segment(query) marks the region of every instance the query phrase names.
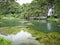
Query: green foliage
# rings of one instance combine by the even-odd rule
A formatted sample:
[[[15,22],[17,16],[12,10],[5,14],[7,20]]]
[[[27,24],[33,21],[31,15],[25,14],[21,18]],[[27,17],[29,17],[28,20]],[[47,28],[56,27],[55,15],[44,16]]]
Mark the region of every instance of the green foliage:
[[[53,7],[54,5],[55,15],[60,16],[60,8],[59,10],[60,6],[60,0],[33,0],[31,3],[31,4],[26,3],[28,4],[19,5],[16,1],[15,3],[15,0],[7,0],[7,2],[0,2],[0,14],[6,15],[6,14],[10,15],[8,14],[15,14],[11,16],[22,18],[27,18],[28,19],[30,17],[38,17],[42,15],[47,14],[48,10],[48,7],[51,6]]]
[[[27,17],[34,16],[32,17],[36,16],[35,17],[45,14],[47,11],[47,2],[43,0],[35,0],[30,4],[25,4],[21,6],[17,3],[15,2],[9,2],[11,3],[7,2],[3,2],[5,3],[1,2],[0,7],[1,10],[0,11],[1,13],[0,14],[10,14],[8,13],[13,14],[18,14],[18,17],[25,18],[29,18]],[[44,9],[44,7],[45,7],[45,8]]]
[[[0,15],[0,19],[2,19],[4,16],[5,15]]]
[[[26,4],[22,5],[21,10],[20,8],[21,13],[20,14],[23,18],[36,17],[43,15],[47,13],[47,2],[43,0],[33,0],[31,4]]]
[[[7,14],[12,13],[10,14],[19,13],[19,7],[20,7],[18,3],[14,2],[16,1],[11,2],[7,1],[9,2],[0,2],[0,14]]]
[[[0,45],[12,45],[10,41],[8,40],[3,39],[5,38],[0,37]]]
[[[60,0],[55,0],[55,11],[56,15],[60,16]]]

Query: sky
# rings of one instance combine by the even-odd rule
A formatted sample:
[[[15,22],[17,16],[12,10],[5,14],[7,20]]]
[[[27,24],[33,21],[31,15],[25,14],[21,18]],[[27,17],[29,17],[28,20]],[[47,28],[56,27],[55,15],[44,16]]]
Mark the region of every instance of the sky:
[[[31,3],[33,1],[31,0],[17,0],[15,1],[21,5],[28,3]]]

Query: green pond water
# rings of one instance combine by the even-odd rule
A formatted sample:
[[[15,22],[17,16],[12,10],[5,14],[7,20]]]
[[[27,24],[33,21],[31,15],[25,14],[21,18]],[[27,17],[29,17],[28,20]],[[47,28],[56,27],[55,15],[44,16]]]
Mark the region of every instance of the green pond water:
[[[42,43],[41,45],[60,45],[59,41],[60,42],[60,26],[58,24],[54,22],[50,22],[45,20],[32,20],[32,21],[26,21],[26,20],[17,20],[18,19],[6,20],[5,18],[4,20],[0,20],[0,35],[10,35],[10,34],[15,34],[15,35],[20,32],[21,30],[23,30],[28,32],[31,33],[32,36],[36,38],[36,40],[32,40],[34,42],[34,41],[38,41],[38,43],[40,42],[40,43]],[[33,45],[33,43],[25,44],[25,43],[22,43],[21,45],[29,45],[30,44],[30,45]],[[20,45],[20,44],[14,44],[14,45]],[[40,44],[34,44],[34,45],[40,45]],[[14,43],[16,43],[15,40]],[[51,43],[53,43],[51,44]],[[16,37],[17,38],[17,37]],[[30,42],[30,41],[29,42]],[[44,43],[44,44],[43,44]]]
[[[40,20],[36,21],[37,20],[33,21],[35,20],[31,21],[26,21],[22,20],[24,21],[20,20],[22,21],[14,19],[12,20],[0,20],[0,33],[5,34],[3,33],[8,34],[20,31],[23,27],[24,30],[24,28],[29,29],[27,28],[31,29],[31,32],[33,30],[43,32],[60,32],[60,26],[58,26],[58,24],[54,22],[50,22],[45,20],[42,20],[38,21]]]

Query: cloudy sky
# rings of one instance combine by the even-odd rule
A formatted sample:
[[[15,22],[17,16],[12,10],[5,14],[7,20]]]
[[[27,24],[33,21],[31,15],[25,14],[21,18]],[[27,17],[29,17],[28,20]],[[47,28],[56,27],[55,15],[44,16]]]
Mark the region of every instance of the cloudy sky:
[[[16,0],[16,3],[17,1],[20,5],[24,4],[33,2],[31,1],[33,0]]]

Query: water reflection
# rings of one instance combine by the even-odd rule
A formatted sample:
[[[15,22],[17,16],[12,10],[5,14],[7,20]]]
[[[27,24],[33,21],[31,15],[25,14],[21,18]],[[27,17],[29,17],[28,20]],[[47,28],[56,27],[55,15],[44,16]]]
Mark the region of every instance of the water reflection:
[[[50,21],[49,23],[47,20],[41,20],[39,21],[46,24],[45,28],[46,26],[47,28],[47,30],[51,30],[52,29],[52,25]]]
[[[0,34],[0,36],[5,38],[6,39],[10,40],[14,45],[40,45],[40,43],[34,39],[30,33],[23,30],[18,33],[14,35],[13,34],[5,36],[5,35]],[[41,43],[41,45],[42,45],[42,44]]]
[[[52,28],[51,23],[47,23],[47,29],[50,30],[51,30],[51,26]]]
[[[45,23],[47,23],[47,20],[40,20],[40,22]]]
[[[60,26],[59,28],[56,22],[52,22],[47,20],[38,20],[40,21],[36,20],[38,21],[34,20],[30,22],[32,22],[32,25],[28,25],[28,28],[35,30],[42,32],[60,32]]]
[[[52,27],[51,22],[48,22],[47,20],[43,20],[40,22],[45,23],[46,23],[48,31],[49,29],[50,31]]]

